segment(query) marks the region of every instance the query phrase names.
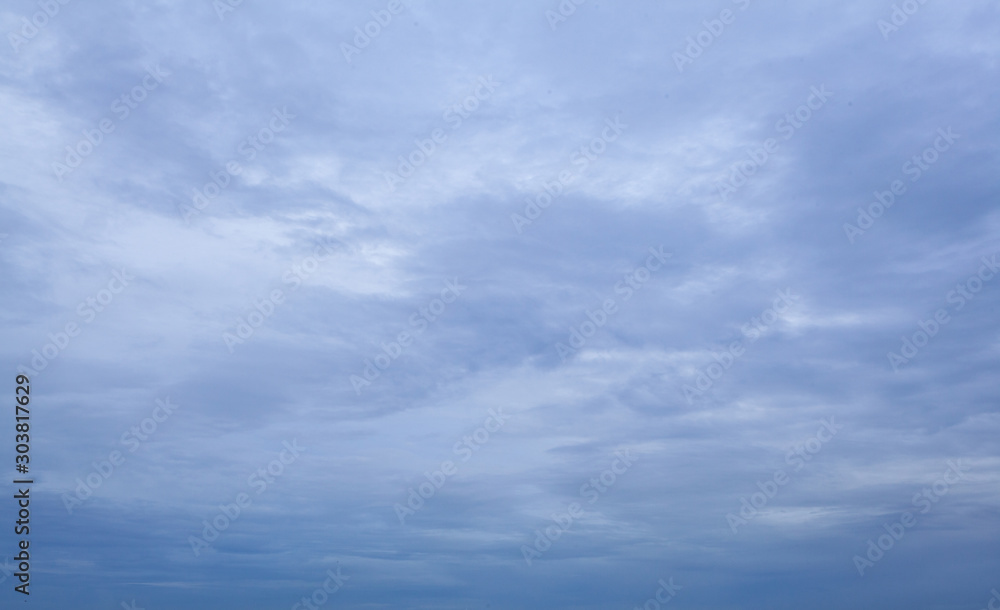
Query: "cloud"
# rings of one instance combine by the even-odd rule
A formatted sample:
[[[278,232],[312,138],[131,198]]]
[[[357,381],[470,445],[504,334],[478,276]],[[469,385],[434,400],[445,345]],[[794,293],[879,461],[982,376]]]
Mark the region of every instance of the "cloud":
[[[674,603],[706,608],[769,607],[978,607],[996,586],[996,458],[997,286],[989,281],[960,307],[949,295],[996,253],[997,8],[978,0],[958,7],[926,3],[886,39],[877,22],[891,18],[893,4],[636,3],[626,6],[589,2],[429,3],[289,6],[242,2],[219,15],[215,2],[64,3],[26,43],[0,54],[0,127],[7,151],[0,173],[0,256],[7,370],[32,369],[35,589],[40,607],[253,608],[290,606],[315,592],[338,563],[349,577],[329,607],[485,608],[602,608],[645,604],[666,581],[680,584]],[[956,458],[969,463],[968,481],[955,486],[861,579],[851,559]],[[402,525],[392,507],[456,453],[455,446],[501,407],[510,420]],[[307,448],[200,556],[187,543],[230,502],[295,439]],[[725,518],[783,468],[789,483],[734,535]],[[529,567],[520,551],[575,500],[584,513]],[[897,372],[886,358],[942,307],[951,319]],[[843,229],[896,180],[907,188],[853,244]],[[117,449],[127,457],[71,515],[62,500]],[[122,438],[168,396],[182,406],[132,453]],[[845,427],[798,472],[788,456],[832,416]],[[627,449],[639,457],[593,505],[579,491]],[[737,16],[680,72],[674,60],[725,8]],[[618,308],[566,359],[557,351],[610,297]],[[914,179],[904,168],[949,128],[961,135]],[[44,5],[19,0],[0,13],[0,26],[16,34]],[[381,11],[393,14],[348,62],[342,51]],[[660,247],[673,255],[639,287],[627,279]],[[754,324],[788,288],[802,298],[772,323]],[[434,305],[447,281],[467,287],[442,312]],[[405,333],[413,340],[384,368],[374,361]],[[806,118],[794,115],[822,86],[832,94]],[[712,365],[736,341],[746,349],[716,376]],[[723,200],[718,186],[744,163],[743,182]],[[712,384],[690,403],[683,390],[704,373]],[[350,380],[374,363],[379,376],[359,392]],[[135,277],[104,304],[114,272]],[[519,231],[512,219],[533,204],[540,213]],[[401,157],[414,168],[390,189],[385,174],[400,171]],[[546,11],[572,12],[552,29]],[[747,165],[770,138],[767,160]],[[80,331],[59,345],[68,323]],[[81,156],[71,172],[53,168]]]

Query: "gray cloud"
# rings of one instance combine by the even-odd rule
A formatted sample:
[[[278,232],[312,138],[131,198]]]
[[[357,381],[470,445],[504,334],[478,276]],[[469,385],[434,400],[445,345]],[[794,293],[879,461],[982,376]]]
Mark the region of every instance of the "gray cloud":
[[[8,370],[32,368],[36,529],[33,595],[39,607],[250,608],[293,607],[339,565],[349,578],[327,605],[362,608],[599,608],[640,606],[670,577],[681,587],[670,603],[695,608],[983,607],[996,586],[997,432],[997,282],[989,281],[960,307],[948,295],[997,253],[997,8],[989,3],[925,4],[885,38],[878,20],[892,20],[893,3],[769,5],[750,1],[676,5],[582,2],[553,29],[547,16],[560,2],[432,3],[410,0],[347,62],[343,49],[388,1],[353,6],[243,3],[219,17],[213,2],[66,3],[24,44],[0,53],[4,164],[0,173],[0,258]],[[308,449],[197,558],[187,541],[294,438]],[[861,578],[852,560],[958,458],[970,471]],[[392,506],[454,454],[454,445],[500,407],[510,420],[401,526]],[[529,567],[519,549],[576,500],[584,513]],[[886,357],[942,307],[951,319],[897,372]],[[726,518],[780,469],[791,479],[734,535]],[[579,489],[627,448],[639,458],[596,503],[583,500]],[[70,515],[63,499],[115,449],[127,459]],[[132,453],[120,438],[168,395],[181,407]],[[619,308],[565,362],[555,348],[610,297]],[[896,179],[907,188],[852,244],[843,230]],[[359,393],[349,380],[405,330],[413,341]],[[831,416],[844,428],[797,472],[789,454]],[[736,340],[746,349],[690,404],[683,390]],[[771,137],[778,145],[723,202],[718,183]],[[384,178],[439,128],[447,137],[392,191]],[[673,256],[627,297],[615,287],[660,245]],[[567,170],[574,179],[519,233],[512,220]],[[786,288],[801,298],[752,341],[745,329]],[[949,128],[961,136],[915,179],[903,167]],[[468,287],[420,332],[411,317],[434,301],[453,277]],[[725,10],[736,17],[680,71],[675,58]],[[276,289],[285,297],[232,351],[225,340]],[[136,278],[93,316],[81,310],[122,269]],[[20,0],[0,11],[2,31],[17,33],[41,5]],[[821,85],[833,94],[788,136],[782,124]],[[483,77],[499,84],[457,126],[446,112],[475,93]],[[187,223],[183,213],[231,161],[240,167]],[[614,141],[593,144],[615,117],[628,126]],[[293,117],[272,137],[260,131],[285,107]],[[81,155],[79,166],[56,178],[69,146]],[[135,92],[156,65],[170,76]],[[334,253],[313,267],[307,261],[324,242]],[[58,334],[72,322],[81,331],[61,347]],[[100,145],[80,145],[108,118]],[[123,94],[136,105],[122,118]]]

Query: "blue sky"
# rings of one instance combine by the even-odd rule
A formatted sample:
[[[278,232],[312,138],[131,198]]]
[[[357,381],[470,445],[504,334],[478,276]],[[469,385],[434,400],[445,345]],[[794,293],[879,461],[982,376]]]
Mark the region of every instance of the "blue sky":
[[[5,367],[32,379],[32,604],[39,608],[256,609],[321,607],[443,609],[624,608],[985,608],[1000,585],[1000,477],[997,366],[1000,361],[1000,216],[999,209],[1000,8],[993,2],[635,2],[559,1],[307,3],[10,1],[0,11],[6,46],[0,54],[0,255]],[[20,603],[6,562],[2,596]],[[11,557],[15,539],[4,525],[3,557]],[[12,416],[0,428],[11,439]]]

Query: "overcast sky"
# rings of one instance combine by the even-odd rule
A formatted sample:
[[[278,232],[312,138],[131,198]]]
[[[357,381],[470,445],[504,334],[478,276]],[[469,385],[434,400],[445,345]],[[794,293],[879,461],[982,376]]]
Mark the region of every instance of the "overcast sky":
[[[998,391],[1000,276],[1000,7],[993,1],[622,2],[580,0],[295,2],[11,0],[0,9],[0,155],[0,253],[4,360],[10,397],[16,372],[29,374],[32,390],[32,603],[36,608],[266,609],[318,607],[372,609],[845,608],[979,610],[1000,586],[1000,395]],[[13,556],[15,501],[3,504],[2,558]],[[14,473],[13,413],[0,422],[7,473]],[[0,571],[4,598],[21,602],[9,562]]]

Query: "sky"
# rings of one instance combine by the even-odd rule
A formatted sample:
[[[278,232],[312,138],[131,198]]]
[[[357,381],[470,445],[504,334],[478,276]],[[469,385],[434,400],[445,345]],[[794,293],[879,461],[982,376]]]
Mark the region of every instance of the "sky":
[[[289,2],[218,0],[12,0],[0,7],[0,156],[0,234],[4,391],[14,398],[17,374],[31,379],[30,596],[17,592],[16,484],[5,482],[0,577],[4,607],[103,609],[632,609],[840,608],[974,610],[1000,605],[1000,394],[998,390],[1000,277],[1000,5],[987,1],[627,2],[584,0]],[[16,479],[14,408],[0,419],[4,472]]]

